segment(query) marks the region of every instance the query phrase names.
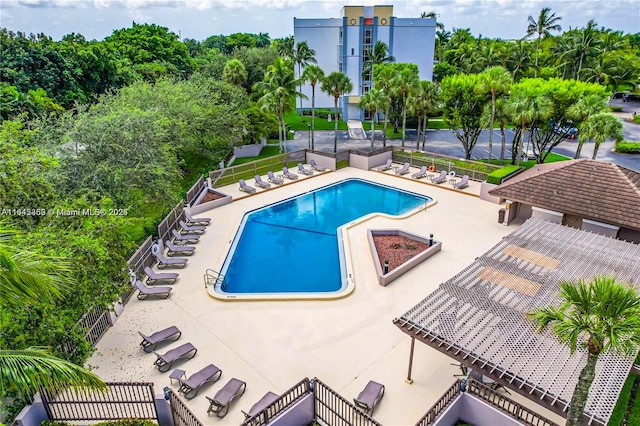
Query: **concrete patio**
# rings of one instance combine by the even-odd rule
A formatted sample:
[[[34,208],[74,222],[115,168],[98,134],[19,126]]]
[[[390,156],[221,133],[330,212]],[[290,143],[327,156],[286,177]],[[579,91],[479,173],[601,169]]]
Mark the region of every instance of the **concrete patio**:
[[[198,350],[197,356],[189,361],[176,363],[174,367],[186,370],[188,375],[211,363],[223,370],[221,381],[202,388],[197,397],[187,403],[195,414],[207,424],[240,424],[244,418],[239,410],[247,410],[268,391],[282,393],[304,377],[318,377],[348,399],[354,398],[370,379],[386,385],[385,397],[376,408],[374,418],[385,425],[413,425],[454,381],[460,370],[450,364],[454,360],[421,344],[416,345],[411,385],[406,383],[410,339],[393,325],[392,321],[429,294],[441,283],[457,273],[515,228],[497,223],[498,205],[478,199],[480,184],[474,181],[462,191],[452,189],[450,184],[433,185],[425,179],[419,181],[395,176],[392,170],[386,173],[346,168],[337,171],[318,174],[250,195],[240,192],[236,183],[216,190],[234,196],[234,202],[202,214],[213,219],[184,270],[177,270],[181,275],[168,299],[139,301],[133,296],[116,323],[98,343],[97,350],[87,363],[106,381],[135,381],[154,382],[157,394],[169,383],[169,373],[160,373],[152,366],[156,356],[142,352],[138,331],[149,333],[175,324],[183,333],[179,342],[160,346],[157,351],[161,353],[182,343],[191,342]],[[218,301],[208,295],[203,279],[206,269],[220,270],[242,217],[248,211],[352,176],[431,196],[436,204],[403,220],[375,217],[348,230],[356,286],[354,292],[345,298],[327,301]],[[394,227],[427,237],[431,232],[443,243],[442,251],[385,287],[379,286],[367,239],[367,229]],[[204,396],[213,396],[232,376],[247,382],[246,393],[233,404],[224,420],[206,416],[208,402]],[[516,395],[513,399],[533,408],[554,421],[561,422],[559,417]],[[246,267],[260,268],[259,261]]]

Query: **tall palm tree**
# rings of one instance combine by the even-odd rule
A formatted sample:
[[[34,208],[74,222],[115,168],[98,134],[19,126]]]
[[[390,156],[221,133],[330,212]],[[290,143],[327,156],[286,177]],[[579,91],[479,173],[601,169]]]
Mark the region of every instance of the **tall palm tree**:
[[[324,77],[324,72],[319,66],[315,65],[308,65],[304,70],[302,77],[302,81],[309,82],[312,90],[311,131],[311,149],[314,150],[314,143],[315,121],[315,89],[318,82],[321,82]]]
[[[601,112],[607,107],[606,100],[597,95],[588,95],[569,107],[567,110],[567,115],[572,119],[578,122],[579,124],[580,135],[578,139],[578,142],[574,159],[579,159],[585,138],[583,134],[583,128],[589,117]]]
[[[537,121],[544,121],[551,116],[553,106],[551,101],[546,97],[538,95],[531,95],[521,92],[511,95],[505,107],[506,111],[514,123],[521,126],[520,133],[517,149],[516,165],[520,166],[520,162],[523,156],[524,137],[527,127],[532,129]]]
[[[419,83],[419,78],[417,73],[413,70],[409,68],[404,68],[392,79],[391,84],[401,96],[402,102],[402,113],[403,117],[402,126],[402,147],[405,147],[406,133],[406,125],[407,101],[409,97],[417,87]]]
[[[505,127],[506,123],[509,119],[506,109],[507,98],[497,98],[495,105],[495,114],[494,118],[498,121],[498,125],[500,129],[501,137],[500,164],[502,166],[504,162],[504,156],[506,145],[506,140]]]
[[[10,240],[11,231],[0,224],[0,309],[14,308],[18,306],[25,308],[37,301],[53,301],[61,296],[64,286],[71,284],[68,263],[60,259],[43,256],[28,252],[16,250]],[[53,390],[62,387],[85,387],[102,390],[107,387],[98,376],[72,363],[54,356],[45,348],[12,349],[0,347],[0,397],[6,396],[7,392],[16,392],[25,398],[40,390]]]
[[[375,115],[378,109],[383,108],[385,104],[389,102],[388,96],[378,89],[374,88],[362,96],[360,102],[360,107],[370,111],[371,115],[371,151],[374,147],[375,137],[375,126],[374,128]]]
[[[588,282],[584,279],[580,279],[576,282],[561,281],[559,296],[561,305],[534,309],[529,315],[541,331],[550,326],[551,331],[561,343],[569,347],[572,355],[579,346],[587,350],[587,361],[580,374],[569,407],[566,426],[580,426],[590,387],[594,379],[597,362],[600,355],[610,350],[619,353],[629,355],[636,353],[640,344],[640,296],[633,286],[619,282],[613,277],[598,276]]]
[[[426,132],[428,121],[428,114],[436,109],[438,105],[437,101],[438,95],[438,90],[436,84],[427,80],[421,80],[418,85],[410,103],[411,108],[417,117],[418,123],[416,149],[419,149],[421,140],[421,128],[423,129],[422,148],[424,151],[426,140]]]
[[[496,109],[496,99],[498,94],[506,94],[513,83],[512,75],[507,70],[502,67],[491,67],[481,74],[481,80],[480,90],[491,94],[491,110],[489,128],[489,163],[492,159],[493,137],[494,124]]]
[[[551,31],[561,31],[562,29],[558,22],[563,18],[559,17],[556,17],[555,13],[550,13],[551,9],[545,7],[540,11],[537,22],[532,16],[528,16],[528,24],[526,36],[530,37],[537,34],[536,47],[536,55],[534,75],[537,78],[539,51],[541,38],[551,36]]]
[[[511,72],[515,81],[517,81],[526,73],[530,66],[530,62],[531,58],[528,45],[520,40],[517,40],[511,47],[506,61],[508,68]]]
[[[377,41],[374,46],[369,59],[363,64],[363,81],[365,75],[370,72],[372,73],[375,65],[384,63],[393,62],[395,61],[395,57],[388,54],[388,47],[385,43],[381,41]]]
[[[344,94],[353,90],[353,86],[348,76],[341,72],[332,72],[321,82],[321,90],[329,95],[334,97],[334,113],[335,117],[334,146],[334,153],[337,153],[337,142],[338,120],[338,99]]]
[[[248,75],[245,67],[241,61],[237,59],[230,59],[226,64],[223,70],[223,80],[228,83],[233,85],[240,86],[246,82]]]
[[[387,135],[387,130],[390,112],[391,112],[392,97],[394,94],[392,81],[395,74],[394,70],[388,67],[381,68],[383,69],[374,68],[374,86],[385,94],[389,102],[382,106],[382,111],[384,115],[383,136],[383,147],[386,147]]]
[[[584,126],[581,126],[580,139],[593,139],[595,144],[592,159],[595,161],[600,144],[608,138],[611,138],[617,141],[621,141],[623,138],[623,129],[620,120],[608,113],[599,113],[589,117]]]
[[[287,37],[281,38],[273,40],[273,45],[274,43],[278,55],[285,59],[292,59],[294,50],[295,41],[293,36],[289,36]]]
[[[575,76],[576,80],[580,79],[583,65],[589,58],[596,57],[601,54],[601,49],[602,43],[598,35],[597,23],[593,20],[590,20],[585,28],[579,31],[574,38],[573,56],[578,59],[578,65]]]
[[[306,41],[302,41],[297,43],[293,52],[293,62],[297,65],[298,69],[298,74],[300,86],[299,88],[299,92],[302,93],[302,85],[303,81],[302,76],[302,68],[307,66],[310,63],[317,64],[317,60],[315,58],[315,50],[311,49],[308,45]],[[300,97],[300,109],[302,109],[302,97]]]

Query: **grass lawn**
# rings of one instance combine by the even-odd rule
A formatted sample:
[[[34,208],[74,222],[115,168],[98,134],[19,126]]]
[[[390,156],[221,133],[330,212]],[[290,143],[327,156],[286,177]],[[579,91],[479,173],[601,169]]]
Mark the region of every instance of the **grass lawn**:
[[[545,163],[550,163],[562,161],[566,161],[571,160],[571,158],[563,155],[558,154],[551,152],[545,160]],[[529,160],[525,162],[521,162],[521,166],[525,167],[526,170],[533,167],[537,164],[535,160]],[[504,165],[511,165],[511,158],[505,158]],[[491,164],[498,165],[500,164],[500,160],[498,159],[491,160]],[[487,159],[476,160],[482,162],[487,162]]]
[[[264,158],[274,156],[279,154],[279,146],[265,146],[262,150],[259,156],[255,157],[250,157],[240,158],[235,160],[232,165],[238,165],[246,163],[251,162]]]
[[[634,374],[630,374],[625,383],[620,394],[615,408],[610,417],[608,424],[610,426],[620,426],[627,415],[626,422],[627,425],[635,425],[640,424],[640,388],[640,375]],[[634,386],[637,386],[633,400],[631,399]]]
[[[290,112],[285,115],[285,120],[287,124],[293,130],[305,131],[309,129],[307,124],[311,123],[311,116],[301,116],[294,112]],[[326,119],[315,117],[315,130],[334,130],[335,123],[334,121],[330,122]],[[430,129],[446,129],[447,127],[444,121],[440,118],[430,118],[427,127]],[[393,124],[389,121],[387,129],[387,138],[401,138],[401,125],[398,129],[398,133],[393,133]],[[347,130],[347,123],[340,121],[338,123],[338,130]],[[363,121],[362,123],[363,127],[366,131],[370,131],[370,121]],[[375,124],[375,130],[382,130],[384,126],[383,122]]]

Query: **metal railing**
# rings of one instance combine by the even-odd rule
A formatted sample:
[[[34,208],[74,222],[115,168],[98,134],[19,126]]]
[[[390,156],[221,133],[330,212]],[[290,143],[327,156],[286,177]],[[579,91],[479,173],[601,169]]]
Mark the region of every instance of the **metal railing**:
[[[169,398],[169,402],[174,426],[204,426],[204,425],[187,406],[178,395],[169,388],[166,388]]]
[[[497,169],[502,168],[499,166],[467,160],[463,160],[453,157],[426,152],[419,152],[412,150],[395,147],[392,157],[394,162],[403,163],[407,162],[416,167],[426,166],[428,167],[433,166],[437,172],[443,170],[449,172],[454,171],[458,176],[468,175],[470,179],[477,181],[485,181],[488,174]]]
[[[184,213],[183,211],[184,201],[180,200],[173,210],[168,213],[163,220],[158,226],[158,238],[164,241],[170,238],[171,230],[177,228],[178,221],[184,219]]]
[[[259,413],[243,422],[241,426],[259,426],[268,424],[272,420],[281,414],[311,392],[311,386],[309,378],[305,378],[284,393],[276,400]]]
[[[328,425],[335,426],[380,426],[382,425],[359,409],[317,378],[313,378],[313,387],[315,411],[316,420]]]
[[[214,286],[220,284],[222,291],[226,291],[226,285],[225,276],[218,272],[212,269],[207,269],[204,275],[205,289],[208,286]]]
[[[202,175],[195,183],[187,193],[186,196],[186,203],[190,206],[195,202],[197,198],[206,186],[205,180]]]
[[[373,151],[369,151],[351,150],[348,152],[361,156],[370,157],[394,150],[394,146],[388,146]]]
[[[304,162],[306,150],[299,150],[290,152],[285,154],[281,154],[238,165],[220,169],[213,170],[209,174],[213,187],[218,187],[227,185],[238,182],[241,179],[248,179],[253,178],[256,174],[265,176],[268,171],[272,171],[277,174],[283,167],[291,167],[295,165],[299,162]]]
[[[41,391],[43,403],[49,420],[58,421],[77,421],[116,420],[126,418],[132,418],[158,420],[158,416],[155,404],[154,392],[152,383],[129,382],[129,383],[116,382],[107,384],[108,388],[103,392],[84,388],[80,389],[64,389],[52,392]]]
[[[457,380],[448,388],[442,396],[425,414],[416,424],[415,426],[425,426],[433,424],[435,420],[449,405],[449,404],[459,396],[461,392],[461,380]]]

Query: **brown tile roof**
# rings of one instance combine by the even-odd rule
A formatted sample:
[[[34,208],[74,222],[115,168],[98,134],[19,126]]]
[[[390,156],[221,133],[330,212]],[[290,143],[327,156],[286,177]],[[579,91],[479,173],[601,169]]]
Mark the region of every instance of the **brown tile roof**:
[[[597,221],[640,230],[640,173],[612,163],[585,159],[537,165],[489,191],[491,195],[551,210],[570,214]]]

